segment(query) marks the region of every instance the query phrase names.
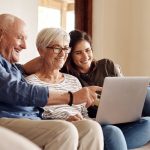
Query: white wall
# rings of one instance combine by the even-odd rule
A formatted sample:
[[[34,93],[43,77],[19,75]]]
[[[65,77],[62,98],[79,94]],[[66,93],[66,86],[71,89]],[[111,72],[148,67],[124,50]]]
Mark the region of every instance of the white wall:
[[[36,57],[38,54],[35,47],[35,39],[37,32],[38,13],[38,0],[0,0],[0,13],[10,13],[17,16],[21,18],[26,22],[28,30],[27,48],[27,50],[25,50],[21,53],[21,57],[20,61],[21,63],[25,63],[26,62],[34,57]]]
[[[94,53],[97,59],[105,57],[109,58],[120,64],[122,68],[125,75],[146,75],[150,76],[150,62],[149,58],[150,54],[150,0],[93,0],[93,43],[95,52]]]

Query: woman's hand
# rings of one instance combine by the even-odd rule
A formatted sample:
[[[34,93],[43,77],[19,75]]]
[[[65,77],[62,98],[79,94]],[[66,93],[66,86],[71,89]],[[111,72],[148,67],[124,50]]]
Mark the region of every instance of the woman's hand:
[[[77,114],[73,116],[69,116],[66,121],[69,121],[70,122],[83,120],[83,116],[81,114]]]

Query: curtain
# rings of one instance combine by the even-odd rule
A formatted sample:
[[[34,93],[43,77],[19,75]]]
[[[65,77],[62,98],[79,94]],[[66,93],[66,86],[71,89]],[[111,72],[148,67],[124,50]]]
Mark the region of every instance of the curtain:
[[[75,0],[75,29],[81,30],[87,32],[92,38],[92,1],[94,0]]]

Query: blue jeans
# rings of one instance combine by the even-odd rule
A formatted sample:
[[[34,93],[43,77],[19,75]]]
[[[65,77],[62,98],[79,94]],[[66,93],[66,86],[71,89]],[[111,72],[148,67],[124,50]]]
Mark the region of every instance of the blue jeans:
[[[139,120],[135,122],[123,124],[113,125],[102,125],[103,132],[104,136],[104,150],[126,150],[136,148],[144,145],[148,142],[150,141],[150,117],[144,117]]]

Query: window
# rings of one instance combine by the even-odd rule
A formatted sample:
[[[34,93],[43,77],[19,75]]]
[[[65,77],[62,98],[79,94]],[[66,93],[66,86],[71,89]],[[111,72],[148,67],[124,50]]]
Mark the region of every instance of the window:
[[[65,29],[65,30],[69,32],[74,29],[75,24],[74,10],[74,0],[39,0],[38,15],[38,30],[41,30],[42,28],[49,27],[61,27]]]
[[[38,9],[38,14],[39,12],[38,17],[38,31],[40,31],[42,29],[46,27],[60,27],[60,17],[61,19],[60,14],[60,10],[56,9],[50,8],[39,6]]]

